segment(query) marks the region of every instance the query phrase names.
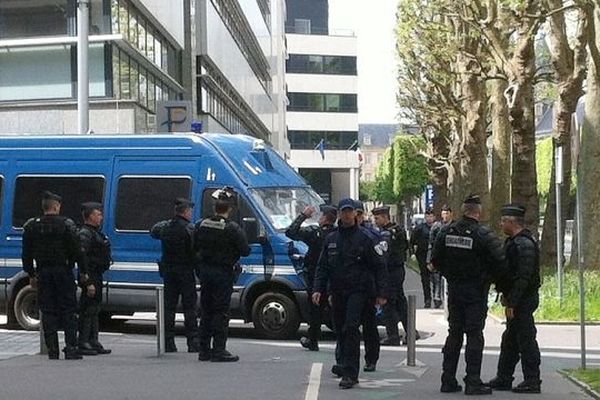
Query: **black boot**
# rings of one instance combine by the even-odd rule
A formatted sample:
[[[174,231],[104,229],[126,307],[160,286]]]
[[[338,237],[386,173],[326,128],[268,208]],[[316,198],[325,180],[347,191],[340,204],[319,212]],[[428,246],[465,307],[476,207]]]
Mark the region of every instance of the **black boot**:
[[[522,382],[513,388],[512,387],[512,392],[517,393],[541,393],[541,380],[537,379],[527,379]]]
[[[387,338],[381,341],[380,344],[384,346],[400,346],[400,338],[398,337],[387,337]]]
[[[78,354],[85,356],[94,356],[98,354],[98,352],[92,347],[90,343],[86,342],[84,343],[80,343],[78,346],[77,350]]]
[[[170,339],[167,339],[165,343],[165,352],[168,353],[173,353],[178,351],[177,347],[176,346],[174,338]]]
[[[59,359],[59,349],[58,336],[55,332],[55,334],[45,335],[44,340],[45,338],[45,343],[47,348],[48,354],[48,358],[52,360],[56,360]]]
[[[111,354],[112,350],[110,349],[104,348],[102,344],[100,342],[96,341],[95,342],[91,342],[90,344],[92,347],[97,353],[98,354],[102,355],[105,354]]]
[[[492,394],[492,388],[483,384],[483,383],[474,384],[466,383],[465,390],[465,395],[487,395]]]
[[[366,363],[364,367],[363,366],[363,371],[366,372],[372,372],[376,371],[376,363]]]
[[[512,384],[513,378],[509,379],[497,376],[490,380],[486,385],[492,388],[492,390],[504,391],[508,391],[512,389]]]
[[[63,349],[63,351],[65,354],[65,359],[70,360],[78,360],[84,358],[78,352],[77,348],[73,346],[68,346]]]
[[[239,361],[239,356],[235,355],[233,355],[229,352],[226,350],[223,351],[218,353],[213,353],[211,357],[211,361],[214,362],[235,362]]]
[[[200,347],[198,353],[198,360],[201,361],[210,361],[212,357],[211,351],[210,348],[206,347]]]
[[[311,351],[319,351],[319,349],[318,342],[312,340],[307,337],[302,337],[300,340],[300,344],[305,348]]]

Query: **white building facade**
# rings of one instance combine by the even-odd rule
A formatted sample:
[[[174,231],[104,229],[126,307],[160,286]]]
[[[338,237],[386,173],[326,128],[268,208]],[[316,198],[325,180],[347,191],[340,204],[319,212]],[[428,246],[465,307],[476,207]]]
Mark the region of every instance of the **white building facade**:
[[[297,20],[291,22],[288,13],[288,24],[291,24],[286,37],[288,46],[287,79],[289,105],[287,118],[288,136],[291,146],[291,157],[290,162],[309,182],[326,201],[334,203],[345,197],[359,198],[359,172],[360,164],[359,155],[355,150],[358,144],[358,122],[357,93],[358,83],[356,63],[357,57],[357,48],[356,37],[315,34],[298,34],[298,26],[306,30],[307,24]]]

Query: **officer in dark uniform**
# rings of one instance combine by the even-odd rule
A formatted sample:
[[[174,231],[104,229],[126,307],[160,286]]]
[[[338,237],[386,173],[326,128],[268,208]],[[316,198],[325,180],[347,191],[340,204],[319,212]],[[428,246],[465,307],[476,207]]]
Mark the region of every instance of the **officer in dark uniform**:
[[[354,199],[347,198],[340,201],[338,205],[339,224],[337,229],[330,233],[326,238],[317,269],[314,287],[313,301],[316,305],[325,300],[322,295],[328,287],[332,295],[334,322],[340,345],[340,358],[339,373],[342,377],[339,385],[343,389],[352,388],[358,381],[360,358],[360,334],[359,327],[366,308],[371,308],[368,298],[376,297],[379,305],[385,304],[386,284],[387,278],[381,245],[376,237],[369,231],[357,225]]]
[[[172,219],[159,222],[152,227],[151,234],[153,238],[161,240],[162,248],[162,257],[159,266],[159,271],[164,282],[165,298],[165,352],[177,352],[175,341],[175,317],[177,304],[181,295],[184,317],[184,324],[187,340],[188,352],[198,352],[197,298],[196,283],[194,272],[197,262],[194,251],[193,244],[194,227],[192,222],[194,203],[184,198],[177,198],[175,202],[175,215]]]
[[[325,302],[318,306],[312,303],[312,291],[317,263],[322,250],[324,241],[327,234],[333,229],[337,216],[337,208],[327,205],[320,205],[321,216],[319,217],[318,226],[312,225],[306,227],[302,227],[302,223],[313,216],[316,210],[311,206],[306,207],[297,217],[285,232],[290,239],[302,241],[308,245],[308,250],[304,258],[303,268],[305,273],[309,304],[309,322],[308,337],[302,337],[300,340],[301,345],[311,351],[319,351],[318,343],[321,332],[322,316]]]
[[[365,365],[362,371],[369,372],[374,372],[380,355],[380,339],[378,329],[376,313],[377,313],[375,296],[369,299],[362,317],[362,331],[365,350]],[[376,238],[381,241],[381,237],[378,230],[374,228],[372,224],[365,219],[365,211],[363,202],[357,199],[356,201],[357,224],[362,227],[369,230]],[[373,280],[377,277],[373,275]]]
[[[107,236],[101,232],[101,228],[103,220],[103,209],[102,204],[95,202],[82,203],[82,214],[85,224],[79,229],[78,234],[81,246],[82,260],[79,266],[79,283],[82,289],[79,306],[79,327],[78,350],[82,355],[109,354],[111,350],[105,349],[99,341],[99,315],[102,298],[103,273],[109,269],[111,262],[111,249],[110,242]]]
[[[496,234],[486,226],[478,223],[483,211],[479,196],[471,195],[465,199],[463,206],[464,217],[442,228],[436,240],[432,253],[432,263],[448,281],[448,313],[449,333],[443,349],[443,366],[441,392],[457,392],[462,390],[456,379],[456,372],[464,335],[467,337],[465,356],[466,363],[465,394],[491,394],[491,388],[483,384],[480,377],[484,340],[483,331],[487,314],[488,293],[491,281],[505,271],[505,260],[502,244]]]
[[[431,252],[437,236],[443,227],[453,222],[453,213],[451,207],[444,204],[441,208],[441,220],[434,222],[430,230],[429,247],[427,252],[426,263],[428,269],[431,273],[431,277],[433,289],[432,297],[433,297],[434,306],[436,309],[442,307],[442,300],[443,282],[440,273],[434,269],[431,263]]]
[[[38,302],[42,317],[42,323],[49,359],[59,359],[58,329],[61,325],[64,329],[66,346],[63,351],[66,359],[82,359],[77,350],[77,312],[76,286],[72,269],[75,263],[80,261],[80,248],[75,223],[66,217],[60,216],[62,198],[58,195],[47,191],[43,193],[42,202],[43,216],[28,220],[23,226],[22,249],[22,257],[23,269],[29,275],[31,287],[38,287]]]
[[[390,221],[389,207],[385,206],[375,208],[372,212],[375,217],[375,222],[380,230],[381,236],[387,246],[385,254],[386,265],[389,273],[389,284],[390,296],[389,300],[383,309],[387,338],[381,342],[382,345],[395,346],[400,346],[400,337],[398,327],[398,322],[401,321],[405,332],[407,332],[408,326],[408,306],[403,287],[405,276],[405,267],[406,255],[408,248],[408,242],[404,228]]]
[[[496,377],[490,381],[490,386],[496,390],[511,390],[518,393],[541,393],[540,366],[540,353],[536,337],[536,330],[533,314],[539,304],[540,273],[539,268],[539,247],[531,232],[524,227],[525,207],[517,204],[509,204],[501,208],[501,226],[505,234],[509,236],[505,244],[505,248],[509,274],[503,292],[502,301],[505,306],[507,320],[506,329],[502,336],[501,350]],[[523,382],[513,388],[512,383],[514,370],[520,358],[524,378]]]
[[[434,213],[431,209],[425,210],[425,222],[418,224],[413,230],[410,239],[410,247],[413,254],[415,254],[419,267],[424,297],[424,308],[431,308],[432,297],[431,296],[431,286],[433,286],[435,292],[438,284],[440,283],[433,279],[432,273],[427,267],[427,255],[429,247],[430,231],[435,219]]]
[[[236,203],[236,196],[232,189],[226,187],[215,191],[212,196],[215,201],[215,215],[197,222],[195,228],[195,247],[199,260],[198,274],[201,282],[201,312],[199,361],[228,362],[234,362],[239,360],[238,355],[233,355],[226,350],[226,346],[229,317],[229,310],[235,277],[235,268],[239,262],[240,258],[250,255],[250,248],[245,234],[237,223],[229,219]]]

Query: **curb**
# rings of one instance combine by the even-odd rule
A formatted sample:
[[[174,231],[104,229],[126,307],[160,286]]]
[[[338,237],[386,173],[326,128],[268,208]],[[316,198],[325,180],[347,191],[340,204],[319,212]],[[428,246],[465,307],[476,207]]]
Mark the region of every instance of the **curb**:
[[[558,370],[557,372],[565,378],[577,386],[581,389],[587,394],[593,398],[597,400],[600,400],[600,394],[587,384],[572,376],[565,370]]]

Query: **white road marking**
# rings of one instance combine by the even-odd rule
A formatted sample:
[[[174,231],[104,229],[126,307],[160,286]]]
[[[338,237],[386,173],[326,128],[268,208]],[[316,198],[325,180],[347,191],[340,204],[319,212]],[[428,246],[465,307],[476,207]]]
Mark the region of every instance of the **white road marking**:
[[[322,363],[313,363],[311,369],[309,379],[309,384],[306,393],[305,400],[317,400],[318,398],[321,376],[323,365]]]

